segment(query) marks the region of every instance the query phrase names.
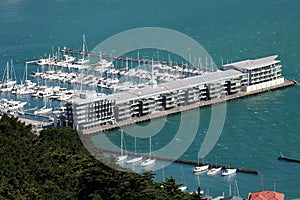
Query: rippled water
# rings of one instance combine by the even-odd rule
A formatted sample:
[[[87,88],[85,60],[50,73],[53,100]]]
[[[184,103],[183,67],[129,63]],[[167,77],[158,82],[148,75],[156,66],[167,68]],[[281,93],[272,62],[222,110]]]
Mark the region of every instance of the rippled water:
[[[123,1],[111,0],[103,1],[93,0],[88,2],[84,1],[56,0],[58,1],[15,0],[13,1],[0,1],[0,70],[1,76],[7,61],[13,58],[18,78],[22,77],[24,68],[24,61],[46,55],[52,51],[52,47],[62,46],[66,45],[75,48],[80,48],[82,33],[86,35],[89,50],[93,49],[98,43],[115,34],[133,28],[148,26],[162,27],[177,30],[191,37],[203,45],[219,67],[222,59],[227,62],[278,54],[283,66],[283,73],[287,78],[299,80],[300,74],[300,58],[299,54],[300,44],[300,2],[296,0],[237,1],[233,0],[189,1]],[[262,181],[265,189],[275,189],[286,194],[286,199],[299,197],[300,164],[277,161],[279,152],[283,152],[286,156],[300,159],[299,142],[300,119],[299,108],[300,91],[298,86],[229,102],[227,104],[227,112],[225,124],[222,133],[215,148],[205,157],[205,161],[227,165],[257,169],[263,176],[250,175],[239,173],[235,176],[230,178],[218,176],[209,177],[204,174],[199,175],[201,186],[205,192],[213,195],[228,194],[230,184],[233,195],[237,184],[241,196],[245,198],[250,191],[260,190]],[[182,157],[186,159],[197,160],[197,155],[210,119],[210,108],[200,109],[201,121],[196,139]],[[167,121],[165,128],[152,139],[153,149],[159,149],[174,137],[180,116],[170,116]],[[185,181],[191,191],[196,189],[199,178],[191,173],[192,166],[183,165]],[[175,177],[180,181],[180,164],[174,164],[165,168],[165,175]],[[112,139],[117,143],[119,138],[118,131],[110,133]],[[140,147],[141,151],[146,151],[148,142],[141,140]],[[160,182],[162,172],[158,169],[156,179]],[[129,148],[133,148],[131,139],[127,138]],[[36,67],[31,67],[30,71],[35,71]]]

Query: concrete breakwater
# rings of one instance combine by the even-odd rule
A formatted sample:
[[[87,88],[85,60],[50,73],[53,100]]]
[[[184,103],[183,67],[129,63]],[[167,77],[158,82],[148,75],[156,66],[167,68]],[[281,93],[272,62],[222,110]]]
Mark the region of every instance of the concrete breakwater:
[[[173,162],[185,164],[190,165],[198,166],[209,165],[209,168],[213,168],[213,167],[217,168],[222,167],[222,169],[237,169],[238,172],[240,172],[252,174],[259,174],[259,171],[257,170],[244,168],[238,167],[229,166],[218,164],[212,164],[204,162],[199,162],[199,163],[195,161],[189,160],[178,159],[165,157],[161,156],[153,155],[151,157],[162,161]],[[110,149],[100,148],[102,151],[117,154],[119,154],[119,151]],[[135,156],[142,156],[146,157],[149,155],[147,154],[135,153],[131,152],[127,152],[128,155]]]

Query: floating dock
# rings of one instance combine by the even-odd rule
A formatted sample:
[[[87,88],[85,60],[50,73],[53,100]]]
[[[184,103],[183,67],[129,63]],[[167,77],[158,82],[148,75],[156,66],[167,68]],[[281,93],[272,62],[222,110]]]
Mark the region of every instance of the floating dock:
[[[300,160],[295,159],[291,158],[284,157],[281,152],[280,155],[278,158],[278,160],[288,161],[289,162],[293,162],[300,163]]]
[[[144,122],[146,122],[152,119],[160,118],[166,116],[175,114],[203,107],[211,106],[212,105],[234,100],[241,98],[244,98],[250,96],[275,90],[297,85],[297,82],[294,80],[290,80],[284,79],[284,83],[266,88],[253,91],[249,92],[241,92],[230,95],[224,97],[211,100],[203,101],[199,102],[189,105],[176,107],[172,109],[168,110],[165,110],[161,112],[157,112],[147,115],[139,117],[129,118],[131,119],[121,121],[114,124],[102,125],[104,126],[89,129],[87,130],[82,130],[83,135],[84,134],[96,134],[101,132],[108,131],[122,127]]]
[[[120,56],[115,56],[101,53],[91,52],[84,52],[80,50],[72,49],[63,49],[65,50],[60,50],[60,51],[68,54],[83,55],[87,56],[100,57],[105,59],[114,60],[126,61],[134,63],[153,64],[155,63],[164,65],[173,66],[189,66],[186,64],[182,64],[163,61],[155,61],[147,59],[143,59],[130,57]],[[191,66],[193,68],[199,68],[201,67]],[[210,69],[207,69],[207,71],[210,71]]]
[[[199,162],[199,163],[195,161],[178,159],[170,158],[159,156],[151,155],[152,158],[163,161],[173,162],[185,164],[197,166],[207,165],[209,165],[210,168],[217,167],[215,168],[222,167],[222,169],[237,169],[238,172],[248,173],[250,174],[254,174],[258,175],[260,171],[256,170],[243,168],[238,168],[230,166],[223,165],[217,164],[212,164],[203,162]],[[121,153],[119,151],[110,149],[100,148],[102,151],[112,153],[117,154]],[[142,156],[147,157],[150,155],[146,154],[143,154],[131,152],[129,152],[126,154],[133,156]]]

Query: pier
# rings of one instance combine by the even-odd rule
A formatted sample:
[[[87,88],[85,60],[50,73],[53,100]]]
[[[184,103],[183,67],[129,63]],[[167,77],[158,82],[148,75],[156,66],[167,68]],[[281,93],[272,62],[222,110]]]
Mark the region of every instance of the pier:
[[[223,97],[211,100],[204,101],[200,101],[196,103],[184,106],[175,107],[175,108],[169,110],[165,110],[160,112],[156,112],[151,114],[139,117],[135,117],[115,123],[116,124],[110,124],[104,125],[100,127],[97,127],[86,130],[82,130],[83,135],[84,134],[96,134],[101,132],[108,131],[119,128],[120,127],[127,126],[131,125],[148,121],[152,119],[155,119],[170,115],[171,115],[203,107],[207,107],[216,104],[234,100],[241,98],[243,98],[275,90],[297,85],[297,82],[294,80],[289,80],[285,79],[284,83],[266,88],[253,91],[249,92],[241,92]]]
[[[222,165],[218,164],[212,164],[203,162],[199,162],[199,163],[196,161],[186,160],[171,158],[163,157],[161,156],[151,155],[151,157],[156,159],[158,160],[172,162],[180,163],[184,164],[197,166],[207,165],[211,168],[216,167],[214,168],[222,167],[222,169],[237,169],[237,172],[247,173],[251,174],[255,174],[258,175],[260,171],[256,170],[243,168],[239,168],[231,166]],[[127,152],[128,155],[135,156],[141,156],[146,157],[150,156],[148,154],[144,154],[131,152]],[[119,151],[110,149],[100,148],[102,151],[112,153],[117,154],[121,153]]]
[[[185,64],[182,64],[163,61],[155,61],[147,59],[135,58],[131,57],[119,56],[119,57],[102,53],[90,52],[84,52],[80,50],[72,49],[64,49],[59,51],[61,51],[61,52],[74,55],[83,55],[87,56],[100,57],[106,59],[114,60],[125,61],[134,63],[153,64],[155,63],[164,65],[173,66],[177,65],[178,66],[183,66],[187,67],[189,65]],[[194,68],[199,68],[201,67],[191,66]]]
[[[278,158],[278,160],[288,161],[289,162],[293,162],[300,163],[300,160],[295,159],[291,158],[284,157],[281,152],[280,155]]]

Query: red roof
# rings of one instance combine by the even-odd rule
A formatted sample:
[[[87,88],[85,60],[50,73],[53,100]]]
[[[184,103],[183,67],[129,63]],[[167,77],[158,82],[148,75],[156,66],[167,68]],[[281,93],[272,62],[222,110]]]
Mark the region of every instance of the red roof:
[[[262,191],[260,192],[255,192],[249,193],[249,200],[284,200],[284,194],[272,191]]]

